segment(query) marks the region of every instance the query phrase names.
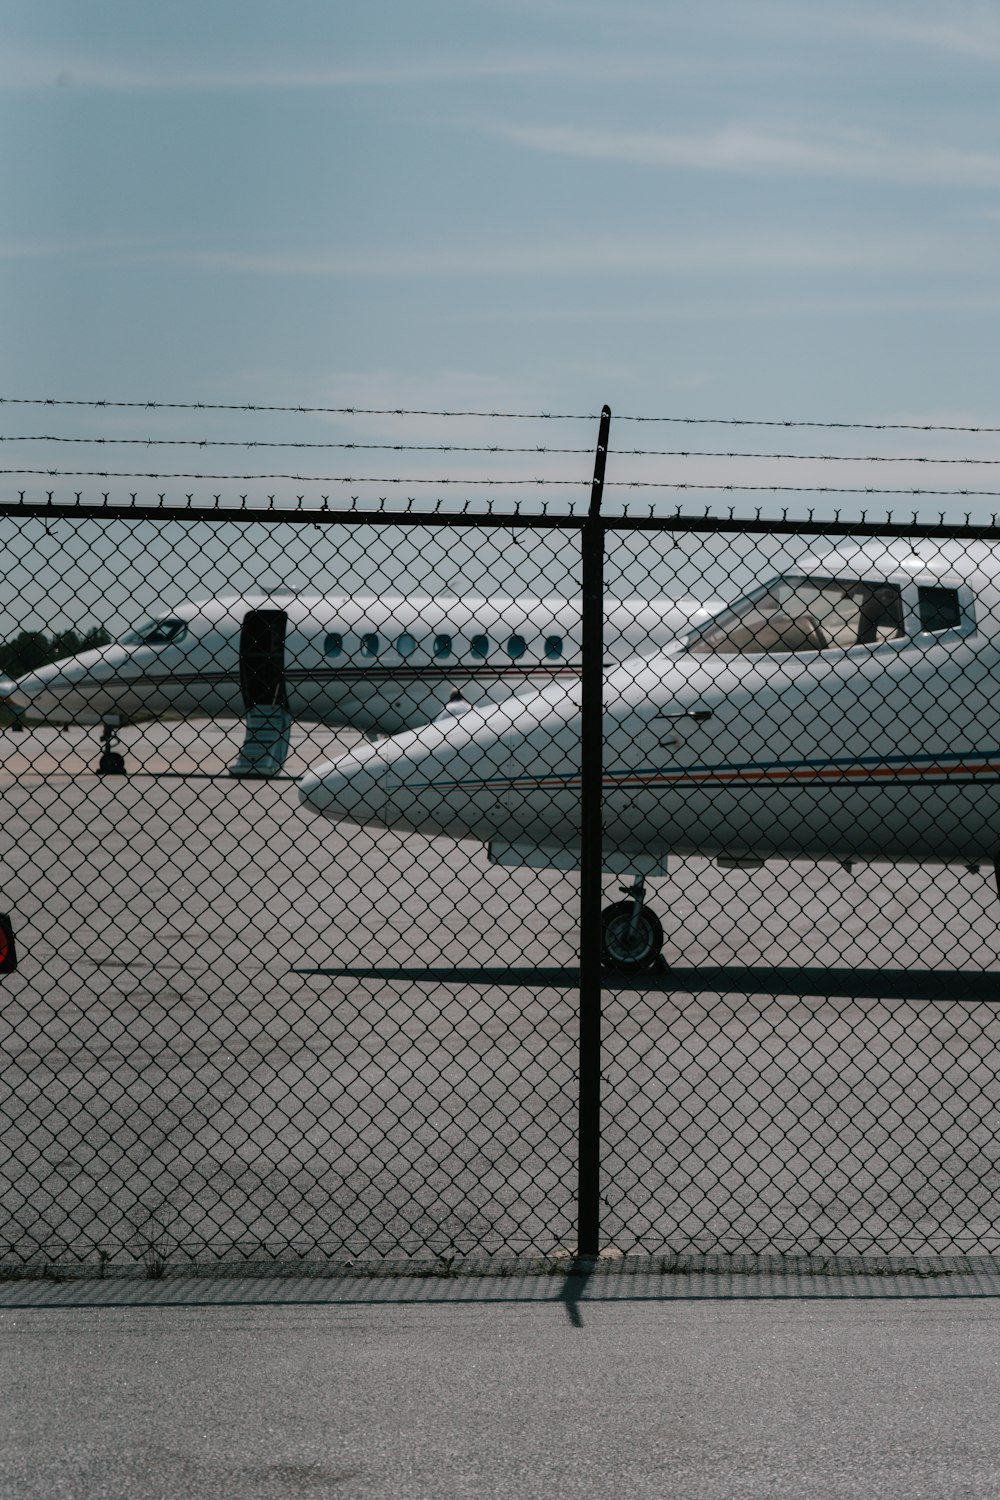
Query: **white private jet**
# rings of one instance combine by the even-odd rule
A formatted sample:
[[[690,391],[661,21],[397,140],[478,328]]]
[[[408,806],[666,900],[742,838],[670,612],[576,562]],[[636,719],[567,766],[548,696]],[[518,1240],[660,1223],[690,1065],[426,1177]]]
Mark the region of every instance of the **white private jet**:
[[[663,927],[644,901],[644,876],[665,873],[668,855],[708,855],[724,865],[759,864],[770,857],[939,863],[995,861],[1000,850],[1000,572],[982,548],[937,546],[931,555],[890,553],[881,542],[814,555],[693,627],[683,639],[611,668],[604,679],[604,868],[636,874],[627,897],[604,910],[604,957],[617,968],[638,970],[658,963]],[[580,774],[580,683],[557,681],[494,706],[443,715],[431,725],[315,768],[299,784],[306,809],[352,823],[488,843],[490,859],[501,864],[577,868],[579,860]]]
[[[355,728],[370,735],[393,734],[434,721],[452,695],[459,706],[503,701],[519,686],[576,681],[580,666],[580,608],[566,598],[382,595],[332,597],[253,594],[205,600],[154,616],[116,642],[23,675],[0,694],[25,719],[121,725],[173,712],[186,717],[248,715],[248,735],[234,775],[274,775],[282,769],[292,720]],[[607,633],[611,658],[625,659],[645,645],[665,645],[720,605],[685,598],[617,601],[609,605]]]

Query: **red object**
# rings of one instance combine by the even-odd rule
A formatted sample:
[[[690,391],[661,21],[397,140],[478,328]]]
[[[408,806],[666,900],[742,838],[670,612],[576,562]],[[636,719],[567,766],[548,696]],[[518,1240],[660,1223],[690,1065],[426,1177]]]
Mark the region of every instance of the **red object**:
[[[10,917],[5,914],[0,914],[0,974],[16,971],[17,963],[15,943]]]

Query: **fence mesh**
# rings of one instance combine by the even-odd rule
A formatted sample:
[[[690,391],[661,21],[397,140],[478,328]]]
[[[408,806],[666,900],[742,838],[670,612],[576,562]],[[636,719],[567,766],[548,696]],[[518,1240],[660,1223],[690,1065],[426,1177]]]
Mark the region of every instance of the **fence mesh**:
[[[661,576],[664,565],[732,601],[692,631],[684,651],[629,663],[605,679],[605,838],[636,861],[667,855],[668,878],[648,881],[652,925],[662,918],[668,974],[659,992],[608,996],[605,1008],[604,1234],[627,1248],[771,1250],[803,1253],[995,1250],[998,1246],[997,905],[992,855],[997,846],[995,667],[988,642],[993,629],[995,551],[980,544],[844,539],[835,547],[812,538],[687,537],[681,547],[660,533],[612,540],[608,580]],[[650,935],[627,896],[609,926],[610,944],[622,962],[643,954]]]
[[[2,890],[18,936],[19,971],[0,978],[0,1258],[9,1264],[246,1261],[573,1252],[577,1230],[581,578],[579,526],[335,523],[319,518],[42,516],[26,508],[1,518],[8,584],[4,629]],[[997,903],[993,863],[999,831],[995,544],[718,531],[609,523],[605,539],[602,1244],[627,1251],[990,1252],[1000,1248]]]

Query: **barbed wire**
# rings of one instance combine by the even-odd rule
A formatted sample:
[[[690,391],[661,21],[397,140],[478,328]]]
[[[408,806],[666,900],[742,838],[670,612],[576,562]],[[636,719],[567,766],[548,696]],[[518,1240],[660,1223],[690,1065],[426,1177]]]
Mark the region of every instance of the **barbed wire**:
[[[819,453],[788,453],[768,451],[708,450],[653,450],[612,447],[609,456],[614,458],[639,456],[685,458],[757,459],[808,462],[869,463],[875,464],[906,463],[954,465],[1000,465],[1000,458],[981,458],[961,456],[845,454]]]
[[[532,412],[391,407],[284,405],[243,402],[239,403],[145,401],[122,401],[103,399],[0,397],[0,405],[24,405],[113,409],[277,412],[293,414],[407,416],[509,420],[553,420],[597,422],[598,413]],[[833,430],[999,433],[1000,425],[918,422],[875,422],[726,417],[698,417],[615,413],[614,421],[624,422],[796,429],[801,428]]]
[[[614,414],[615,422],[658,423],[686,425],[707,425],[793,429],[800,428],[831,430],[949,432],[981,433],[987,434],[1000,432],[1000,426],[960,424],[900,422],[875,422],[820,420],[761,419],[727,417],[691,417]]]
[[[126,409],[270,412],[296,414],[461,417],[521,420],[558,420],[598,422],[600,413],[514,412],[475,410],[418,409],[395,407],[371,408],[355,406],[330,407],[322,406],[236,403],[141,401],[122,401],[95,399],[0,397],[0,405],[28,405]]]
[[[548,447],[544,445],[510,446],[496,444],[482,445],[333,442],[300,441],[284,440],[179,438],[62,436],[42,435],[0,436],[0,442],[42,442],[111,445],[212,447],[249,449],[258,448],[340,450],[398,452],[551,454],[592,455],[593,448]]]
[[[284,473],[248,474],[210,474],[189,472],[135,471],[89,471],[40,468],[0,468],[0,475],[21,475],[51,478],[86,477],[164,480],[181,478],[212,482],[233,480],[250,481],[290,480],[295,482],[355,485],[372,484],[391,486],[534,487],[556,487],[589,488],[591,481],[550,478],[478,478],[316,475]],[[1000,490],[959,488],[760,484],[636,480],[618,480],[605,482],[605,489],[643,489],[676,492],[826,494],[857,495],[903,495],[917,497],[986,498],[1000,497]]]
[[[498,478],[493,477],[471,478],[433,477],[319,475],[296,473],[213,473],[192,472],[75,470],[47,468],[0,468],[0,475],[27,475],[54,478],[77,477],[160,479],[174,479],[258,481],[282,480],[353,485],[364,483],[401,486],[432,485],[495,487],[518,486],[563,486],[590,490],[591,479],[570,479],[535,477]]]
[[[637,488],[684,491],[809,494],[889,495],[985,498],[1000,496],[1000,490],[960,488],[950,489],[922,487],[902,487],[768,484],[672,482],[646,481],[606,481],[605,488],[633,489]]]
[[[47,434],[30,435],[0,435],[0,443],[46,443],[159,447],[181,446],[203,448],[275,449],[352,451],[562,455],[585,456],[592,452],[591,448],[550,447],[543,445],[532,446],[326,442],[280,440],[80,436],[76,437]],[[903,463],[963,466],[1000,466],[1000,458],[954,456],[760,452],[747,450],[663,450],[614,447],[611,454],[616,458],[633,457],[711,458],[781,461],[888,464]]]

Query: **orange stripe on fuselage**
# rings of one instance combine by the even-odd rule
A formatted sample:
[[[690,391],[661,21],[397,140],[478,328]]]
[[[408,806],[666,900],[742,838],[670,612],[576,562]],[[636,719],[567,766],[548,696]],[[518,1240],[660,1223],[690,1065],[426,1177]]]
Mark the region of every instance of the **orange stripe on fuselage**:
[[[610,787],[747,782],[863,782],[935,777],[953,778],[958,777],[1000,776],[1000,760],[978,765],[947,765],[941,764],[865,767],[804,767],[792,768],[683,771],[636,773],[605,773],[604,782]],[[485,784],[498,790],[525,790],[570,788],[580,785],[580,778],[549,778],[535,780],[517,779],[506,783],[490,782]],[[432,783],[432,785],[460,785],[464,783]]]

